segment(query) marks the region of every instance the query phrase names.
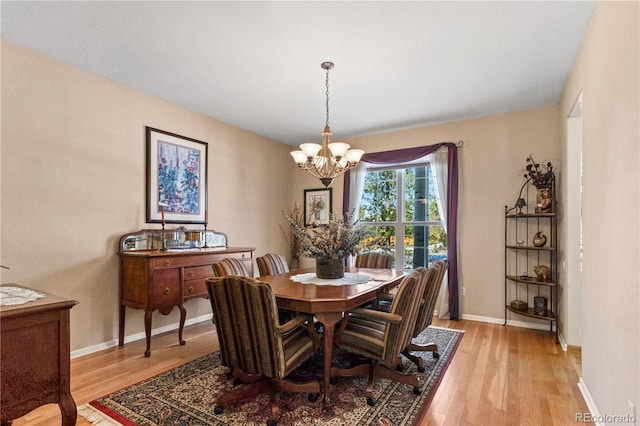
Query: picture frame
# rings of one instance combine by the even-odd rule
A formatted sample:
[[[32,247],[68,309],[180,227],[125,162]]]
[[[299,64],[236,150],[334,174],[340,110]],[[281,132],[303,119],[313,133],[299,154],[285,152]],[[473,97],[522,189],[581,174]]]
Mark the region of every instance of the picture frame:
[[[332,188],[322,188],[318,189],[304,189],[304,226],[319,225],[324,225],[328,224],[331,216],[332,206]]]
[[[146,126],[146,223],[180,223],[203,224],[207,223],[207,202],[208,186],[207,175],[208,153],[208,143],[154,128]]]

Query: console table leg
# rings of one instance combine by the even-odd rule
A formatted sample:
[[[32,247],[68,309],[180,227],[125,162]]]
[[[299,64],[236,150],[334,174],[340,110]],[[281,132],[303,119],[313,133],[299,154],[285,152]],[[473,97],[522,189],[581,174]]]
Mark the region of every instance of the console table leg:
[[[187,343],[186,342],[183,338],[183,330],[186,318],[186,309],[183,304],[180,304],[179,307],[180,313],[179,334],[179,341],[180,345],[184,345]]]
[[[149,357],[151,354],[150,345],[151,337],[152,315],[152,311],[148,310],[144,312],[146,313],[145,314],[144,322],[145,324],[146,346],[145,357]]]

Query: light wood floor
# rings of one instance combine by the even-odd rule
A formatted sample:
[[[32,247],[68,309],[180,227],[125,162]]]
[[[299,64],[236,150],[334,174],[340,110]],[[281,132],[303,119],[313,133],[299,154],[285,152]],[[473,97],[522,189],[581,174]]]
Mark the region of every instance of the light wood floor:
[[[577,383],[581,374],[579,350],[575,349],[564,352],[548,332],[470,321],[446,321],[435,319],[433,325],[465,330],[465,334],[428,410],[418,424],[423,425],[575,425],[575,413],[587,413],[588,409],[577,387]],[[144,358],[144,341],[130,343],[121,348],[117,347],[71,360],[71,392],[78,406],[132,384],[153,376],[218,349],[217,339],[212,325],[208,322],[185,328],[186,346],[178,346],[176,332],[152,337],[152,356]],[[60,425],[61,416],[57,405],[50,404],[35,410],[22,418],[14,421],[13,425],[53,426]],[[78,416],[77,425],[90,425],[87,421]]]

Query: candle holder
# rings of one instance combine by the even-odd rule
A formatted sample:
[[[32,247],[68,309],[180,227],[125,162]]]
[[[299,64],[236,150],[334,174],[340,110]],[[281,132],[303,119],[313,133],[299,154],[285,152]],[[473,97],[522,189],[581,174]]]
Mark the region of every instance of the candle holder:
[[[162,242],[162,248],[159,250],[163,251],[167,251],[165,236],[165,222],[164,220],[161,222],[162,226],[162,236],[161,234]]]
[[[204,246],[203,244],[202,248],[207,248],[209,247],[207,241],[207,227],[208,223],[206,222],[204,222],[204,235],[203,233],[204,241]]]

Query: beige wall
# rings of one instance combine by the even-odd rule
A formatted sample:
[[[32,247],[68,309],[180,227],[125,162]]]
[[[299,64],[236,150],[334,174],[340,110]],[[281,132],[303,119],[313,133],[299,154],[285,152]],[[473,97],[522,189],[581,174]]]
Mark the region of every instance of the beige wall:
[[[640,407],[640,264],[640,171],[640,86],[639,57],[640,45],[639,22],[640,10],[638,2],[598,2],[561,101],[560,109],[563,125],[579,93],[583,92],[583,196],[582,201],[583,239],[583,272],[581,288],[581,304],[582,379],[592,405],[603,415],[624,415],[629,413],[628,400]]]
[[[117,340],[118,308],[118,239],[122,234],[157,225],[145,224],[145,126],[150,126],[207,142],[209,149],[209,226],[228,234],[231,245],[257,247],[257,255],[270,251],[286,252],[286,243],[277,224],[283,222],[281,211],[292,207],[290,176],[294,169],[286,146],[179,107],[2,41],[2,170],[1,263],[12,268],[2,272],[1,283],[16,283],[76,299],[80,303],[71,311],[72,351]],[[127,309],[126,335],[144,332],[142,311]],[[203,299],[189,302],[187,320],[203,316],[210,312],[208,302]],[[153,328],[178,322],[177,308],[167,317],[154,312]],[[244,159],[251,160],[251,166],[244,166]]]

